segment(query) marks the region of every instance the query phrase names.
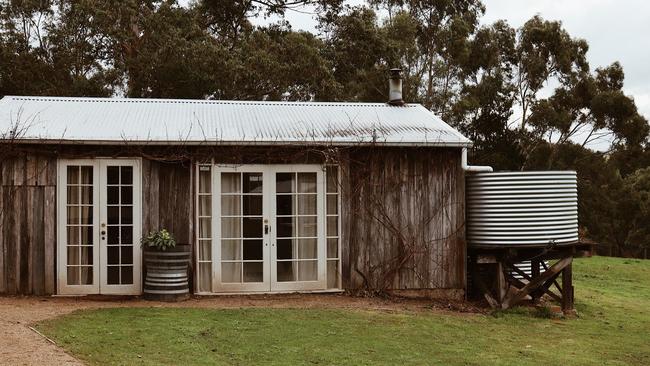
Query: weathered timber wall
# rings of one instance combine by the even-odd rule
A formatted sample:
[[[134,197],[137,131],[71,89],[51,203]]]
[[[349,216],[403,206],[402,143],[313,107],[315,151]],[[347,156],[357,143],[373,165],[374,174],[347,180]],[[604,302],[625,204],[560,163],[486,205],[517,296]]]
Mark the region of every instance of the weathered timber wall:
[[[183,163],[178,162],[168,163],[143,159],[142,170],[142,236],[146,235],[153,230],[166,229],[173,235],[177,243],[189,245],[192,258],[190,266],[193,267],[194,259],[194,231],[193,227],[194,215],[194,198],[192,172],[192,163],[188,161]],[[190,289],[194,288],[194,276],[190,276]]]
[[[142,215],[143,235],[147,235],[151,230],[166,229],[172,233],[179,244],[193,244],[193,233],[194,203],[193,194],[192,171],[190,162],[182,163],[177,162],[169,163],[154,161],[143,159],[142,174]]]
[[[32,154],[0,159],[0,294],[10,294],[41,295],[55,293],[56,271],[56,158]]]
[[[342,276],[344,287],[349,289],[394,290],[424,289],[429,290],[450,289],[458,296],[462,296],[465,285],[465,263],[466,249],[464,229],[464,174],[461,167],[461,149],[402,149],[358,149],[350,153],[348,163],[343,167],[342,248],[343,271]]]
[[[0,294],[46,295],[55,293],[56,285],[56,190],[57,158],[31,154],[16,158],[0,159]],[[154,229],[166,228],[175,235],[178,243],[191,245],[193,241],[193,206],[190,164],[164,163],[143,159],[142,174],[142,213],[143,235]]]
[[[339,161],[327,161],[340,164],[342,173],[341,250],[343,288],[351,289],[367,287],[394,290],[461,290],[465,288],[464,181],[460,161],[460,149],[422,148],[407,149],[389,148],[353,148],[344,150]],[[48,155],[42,146],[33,151],[13,159],[0,159],[0,294],[50,294],[55,292],[56,241],[56,157]],[[191,157],[203,160],[211,158],[228,163],[323,163],[323,154],[301,154],[292,151],[278,152],[276,148],[260,151],[242,148],[238,151],[192,151],[180,162],[166,162],[158,156],[153,160],[147,159],[154,153],[145,148],[127,153],[117,148],[95,147],[58,147],[56,154],[63,158],[142,156],[142,235],[154,229],[166,228],[172,232],[179,243],[194,245],[194,199]]]

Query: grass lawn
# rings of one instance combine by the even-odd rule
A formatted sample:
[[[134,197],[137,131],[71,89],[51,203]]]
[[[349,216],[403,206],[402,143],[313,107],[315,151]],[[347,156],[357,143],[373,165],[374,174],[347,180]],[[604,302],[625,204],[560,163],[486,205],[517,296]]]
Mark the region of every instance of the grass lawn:
[[[490,315],[442,313],[435,311],[392,313],[357,310],[232,309],[120,308],[80,311],[38,324],[37,328],[78,358],[92,364],[115,364],[242,365],[271,364],[366,365],[371,364],[400,365],[575,365],[650,365],[650,261],[595,257],[577,260],[574,266],[574,280],[579,318],[558,320],[541,317],[537,311],[522,308]]]

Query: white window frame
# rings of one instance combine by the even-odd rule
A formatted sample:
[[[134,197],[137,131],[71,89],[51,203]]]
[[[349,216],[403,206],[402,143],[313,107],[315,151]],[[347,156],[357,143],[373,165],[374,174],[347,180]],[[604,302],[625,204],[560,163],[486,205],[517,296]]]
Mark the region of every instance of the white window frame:
[[[325,225],[326,235],[326,247],[327,245],[327,239],[332,238],[327,235],[327,217],[332,215],[327,214],[327,196],[330,195],[336,194],[337,198],[337,215],[337,258],[330,258],[326,255],[326,259],[327,263],[334,260],[338,260],[337,269],[337,286],[333,287],[328,286],[328,290],[342,290],[342,260],[341,256],[342,242],[342,224],[341,199],[342,195],[341,174],[341,166],[336,164],[329,164],[324,166],[325,176],[325,207],[326,221]],[[335,178],[335,184],[337,185],[337,189],[336,193],[331,193],[327,192],[327,167],[335,167],[337,174]],[[326,252],[327,254],[327,246],[326,248]]]

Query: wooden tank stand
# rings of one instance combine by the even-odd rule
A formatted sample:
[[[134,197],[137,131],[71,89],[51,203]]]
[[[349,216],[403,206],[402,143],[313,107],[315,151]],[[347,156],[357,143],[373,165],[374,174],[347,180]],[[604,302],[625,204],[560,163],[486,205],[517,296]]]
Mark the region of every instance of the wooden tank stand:
[[[485,298],[491,307],[497,309],[508,309],[528,299],[537,304],[542,296],[546,295],[561,304],[562,311],[566,314],[574,312],[574,290],[572,280],[572,263],[574,258],[591,256],[593,249],[593,244],[576,243],[569,245],[545,247],[518,247],[514,246],[500,247],[482,247],[469,249],[471,278],[478,294]],[[531,260],[531,275],[527,274],[516,267],[514,263],[518,263]],[[547,266],[545,261],[554,261],[553,265]],[[516,278],[513,273],[520,275],[522,279]],[[540,272],[540,265],[545,269]]]

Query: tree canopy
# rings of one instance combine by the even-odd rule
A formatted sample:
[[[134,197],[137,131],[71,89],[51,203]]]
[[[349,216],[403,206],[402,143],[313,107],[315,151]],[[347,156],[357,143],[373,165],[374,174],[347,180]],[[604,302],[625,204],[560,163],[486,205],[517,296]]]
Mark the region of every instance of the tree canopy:
[[[571,36],[560,22],[534,16],[517,30],[504,21],[482,25],[481,21],[486,6],[479,0],[371,0],[354,7],[341,0],[196,0],[184,6],[173,0],[0,0],[0,95],[108,96],[258,100],[294,100],[386,102],[387,98],[387,70],[399,66],[404,72],[404,97],[407,102],[423,104],[473,140],[472,161],[507,170],[536,169],[575,169],[579,172],[581,229],[586,237],[612,246],[612,254],[631,254],[650,245],[650,224],[648,220],[648,185],[650,149],[648,120],[638,112],[633,98],[624,92],[625,73],[621,64],[613,60],[611,65],[592,69],[588,62],[588,41]],[[317,11],[318,28],[315,32],[294,30],[282,15],[290,11],[300,11],[306,4]],[[279,21],[262,26],[255,20],[271,16]]]

